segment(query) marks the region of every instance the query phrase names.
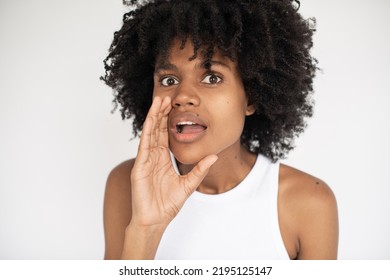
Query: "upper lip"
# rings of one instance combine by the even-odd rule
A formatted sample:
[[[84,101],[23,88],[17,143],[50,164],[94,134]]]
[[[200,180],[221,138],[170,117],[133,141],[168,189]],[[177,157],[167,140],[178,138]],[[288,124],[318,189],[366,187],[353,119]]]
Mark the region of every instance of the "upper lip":
[[[172,130],[176,131],[178,123],[183,122],[190,122],[194,124],[200,125],[206,128],[208,127],[205,121],[201,118],[195,113],[191,112],[183,112],[185,113],[181,113],[175,114],[170,116],[169,121],[169,126]]]

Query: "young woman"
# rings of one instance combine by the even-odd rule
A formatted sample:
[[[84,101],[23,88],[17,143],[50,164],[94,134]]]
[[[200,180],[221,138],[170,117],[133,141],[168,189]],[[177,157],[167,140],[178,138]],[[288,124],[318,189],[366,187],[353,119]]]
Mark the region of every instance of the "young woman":
[[[116,91],[115,102],[121,105],[122,118],[133,118],[134,132],[142,131],[137,157],[124,162],[114,168],[108,177],[104,209],[106,248],[105,259],[333,259],[337,258],[338,226],[336,199],[330,189],[322,180],[278,162],[293,148],[292,141],[305,127],[305,118],[312,115],[311,91],[317,63],[309,54],[312,43],[313,26],[297,13],[297,6],[290,0],[249,0],[245,1],[193,0],[156,0],[138,5],[133,11],[125,14],[122,29],[116,33],[108,56],[105,61],[106,74],[103,80]]]

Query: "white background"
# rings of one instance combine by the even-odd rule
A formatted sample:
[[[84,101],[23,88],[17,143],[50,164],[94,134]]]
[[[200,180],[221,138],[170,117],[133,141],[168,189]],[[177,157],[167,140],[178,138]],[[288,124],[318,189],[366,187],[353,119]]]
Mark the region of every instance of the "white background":
[[[0,0],[0,259],[102,259],[104,252],[102,210],[105,182],[108,173],[115,165],[135,155],[138,140],[128,141],[132,138],[131,123],[122,121],[119,112],[111,114],[112,91],[98,79],[104,73],[102,61],[105,57],[114,32],[120,28],[122,15],[126,10],[120,0],[71,0],[67,1],[41,0],[30,1],[12,0]],[[389,82],[390,50],[389,20],[390,2],[383,0],[344,0],[340,1],[302,0],[301,12],[306,16],[316,16],[317,30],[313,55],[319,59],[322,70],[315,79],[315,115],[309,122],[308,130],[296,141],[297,147],[284,162],[321,178],[331,186],[338,200],[340,224],[339,259],[390,259],[390,184],[387,178],[390,170]]]

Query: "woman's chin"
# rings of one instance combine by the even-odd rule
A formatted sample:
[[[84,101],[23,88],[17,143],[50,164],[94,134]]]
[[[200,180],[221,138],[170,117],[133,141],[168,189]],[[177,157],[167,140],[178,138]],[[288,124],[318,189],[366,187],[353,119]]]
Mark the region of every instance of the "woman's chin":
[[[175,158],[180,164],[187,165],[195,165],[202,159],[207,155],[203,156],[199,153],[192,153],[189,151],[178,151],[174,149],[171,150]]]
[[[184,156],[176,156],[174,153],[175,158],[178,162],[179,163],[185,165],[195,165],[202,159],[200,158],[196,158],[196,159]]]

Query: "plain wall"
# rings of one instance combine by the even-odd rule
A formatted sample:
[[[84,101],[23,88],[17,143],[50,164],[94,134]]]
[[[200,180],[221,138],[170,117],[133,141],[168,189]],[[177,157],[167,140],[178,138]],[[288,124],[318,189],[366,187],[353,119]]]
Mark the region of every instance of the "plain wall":
[[[1,0],[0,5],[0,248],[0,259],[102,259],[104,252],[103,218],[102,211],[105,183],[108,173],[114,166],[136,154],[138,140],[132,140],[131,121],[121,121],[119,111],[112,115],[112,91],[98,79],[104,72],[103,63],[114,32],[121,27],[122,15],[126,10],[121,1],[86,0],[54,1],[47,0],[21,1]],[[284,162],[321,178],[331,186],[338,200],[340,224],[339,259],[390,259],[390,187],[388,176],[390,170],[389,81],[390,50],[389,21],[390,2],[383,0],[366,1],[360,0],[327,1],[313,0],[301,0],[301,12],[305,17],[314,16],[318,20],[313,54],[319,61],[320,71],[315,81],[315,113],[306,131],[296,142],[297,147]]]

